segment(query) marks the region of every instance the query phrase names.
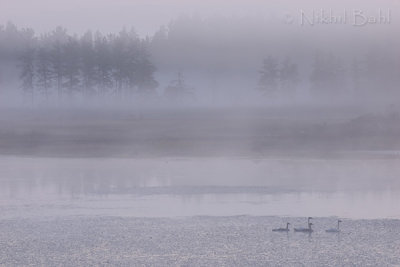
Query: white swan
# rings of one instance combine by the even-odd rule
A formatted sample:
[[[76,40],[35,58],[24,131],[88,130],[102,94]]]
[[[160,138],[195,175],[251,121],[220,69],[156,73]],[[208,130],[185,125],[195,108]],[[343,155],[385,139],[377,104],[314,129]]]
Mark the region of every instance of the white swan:
[[[310,217],[309,217],[308,216],[307,221],[308,228],[294,228],[294,231],[297,232],[312,232],[313,230],[311,229],[311,225],[314,225],[309,221],[314,218]]]
[[[294,228],[295,233],[296,232],[300,232],[309,233],[313,232],[313,230],[311,226],[313,225],[312,223],[308,223],[308,228]]]
[[[340,231],[340,223],[343,221],[339,220],[338,220],[337,224],[337,228],[332,228],[325,231],[328,233],[339,233]]]
[[[280,228],[274,229],[271,231],[278,232],[289,232],[289,227],[290,223],[287,223],[287,224],[286,228]]]

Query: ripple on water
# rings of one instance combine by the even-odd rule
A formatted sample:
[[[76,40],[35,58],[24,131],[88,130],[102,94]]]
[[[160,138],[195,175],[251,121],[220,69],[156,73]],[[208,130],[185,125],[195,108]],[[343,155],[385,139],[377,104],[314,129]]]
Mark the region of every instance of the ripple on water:
[[[341,234],[329,234],[324,230],[335,226],[337,218],[314,218],[315,230],[311,235],[302,233],[272,233],[272,228],[282,226],[288,221],[295,227],[305,226],[306,218],[256,217],[246,216],[224,217],[190,217],[170,219],[162,218],[81,217],[65,217],[46,219],[0,220],[0,265],[65,265],[82,266],[103,264],[125,266],[146,264],[162,266],[171,265],[205,265],[274,266],[390,266],[400,265],[400,220],[343,220]]]

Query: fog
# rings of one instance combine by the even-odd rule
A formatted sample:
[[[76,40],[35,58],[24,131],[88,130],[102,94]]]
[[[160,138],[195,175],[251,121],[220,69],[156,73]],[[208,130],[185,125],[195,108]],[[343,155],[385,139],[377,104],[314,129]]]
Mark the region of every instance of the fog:
[[[399,252],[400,150],[400,0],[370,1],[284,1],[117,0],[113,1],[75,0],[0,1],[0,241],[0,265],[104,265],[263,266],[326,265],[383,266],[400,264]],[[288,223],[294,224],[287,228],[277,228]]]
[[[308,10],[324,8],[328,9],[343,10],[343,8],[358,9],[375,12],[380,8],[384,9],[390,8],[395,16],[398,11],[398,0],[370,1],[355,0],[347,1],[336,1],[330,0],[321,2],[316,0],[297,2],[286,0],[282,1],[272,0],[268,1],[256,0],[245,1],[239,0],[228,1],[219,0],[215,1],[177,0],[151,0],[147,1],[141,0],[129,1],[125,0],[107,1],[84,0],[62,1],[38,0],[34,2],[26,0],[11,1],[1,0],[2,9],[0,15],[0,22],[5,24],[9,19],[22,27],[32,27],[40,33],[49,32],[56,26],[60,25],[69,29],[74,33],[82,34],[88,29],[106,32],[117,32],[124,26],[134,26],[142,36],[153,34],[162,25],[166,24],[172,19],[182,15],[191,15],[196,14],[206,17],[215,15],[232,16],[252,16],[277,17],[284,16],[289,12],[297,12],[301,9]]]
[[[191,104],[255,105],[306,103],[321,104],[334,103],[339,104],[376,102],[375,104],[392,105],[398,94],[397,85],[399,81],[400,57],[398,49],[400,42],[397,32],[399,25],[399,5],[397,1],[381,1],[377,3],[367,3],[360,1],[326,1],[322,4],[314,1],[293,4],[283,1],[222,2],[172,1],[120,1],[106,2],[80,1],[75,2],[51,1],[15,1],[10,3],[4,3],[0,21],[4,23],[0,33],[2,44],[0,78],[2,92],[9,99],[2,105],[12,103],[11,98],[18,102],[32,102],[29,95],[36,98],[35,104],[60,104],[60,90],[69,95],[67,102],[89,100],[88,91],[93,91],[107,102],[120,101],[117,97],[136,101],[135,106],[145,103],[141,96],[146,91],[146,98],[157,99],[155,107],[169,97]],[[171,96],[168,89],[180,76],[186,84]],[[55,60],[67,57],[58,70]],[[129,65],[129,61],[143,62]],[[267,59],[272,59],[268,64],[262,63]],[[57,42],[61,50],[54,49]],[[100,40],[105,41],[102,49]]]

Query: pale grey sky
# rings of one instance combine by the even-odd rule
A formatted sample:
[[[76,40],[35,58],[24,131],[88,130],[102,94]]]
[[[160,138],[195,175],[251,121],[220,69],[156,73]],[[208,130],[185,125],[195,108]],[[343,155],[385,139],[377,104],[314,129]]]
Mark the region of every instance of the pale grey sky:
[[[285,0],[167,0],[0,0],[0,24],[12,21],[20,27],[32,27],[38,32],[48,31],[59,25],[64,26],[74,33],[81,33],[88,29],[94,30],[98,29],[104,32],[116,32],[124,26],[129,27],[134,26],[140,35],[152,34],[161,24],[167,24],[171,19],[183,14],[190,15],[196,14],[205,17],[217,14],[229,16],[268,16],[275,15],[282,16],[286,13],[296,12],[300,9],[308,9],[331,8],[338,10],[345,8],[354,8],[366,10],[374,10],[391,8],[395,14],[399,12],[400,0],[373,0],[369,1],[363,0],[309,0],[305,1]]]

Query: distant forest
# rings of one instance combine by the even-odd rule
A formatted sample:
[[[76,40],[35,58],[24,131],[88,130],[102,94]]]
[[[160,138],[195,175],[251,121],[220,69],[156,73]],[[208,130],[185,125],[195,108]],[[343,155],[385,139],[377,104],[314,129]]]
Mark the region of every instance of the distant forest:
[[[110,34],[105,36],[98,32],[94,33],[88,32],[81,36],[69,36],[66,29],[58,27],[52,32],[36,37],[32,29],[24,29],[18,30],[14,25],[9,23],[6,27],[1,29],[0,33],[1,47],[1,57],[9,62],[16,62],[20,71],[20,83],[22,91],[33,98],[38,95],[47,99],[56,94],[57,98],[72,97],[78,94],[87,97],[98,95],[104,96],[112,94],[122,96],[136,92],[142,94],[154,94],[154,90],[158,85],[153,76],[155,69],[154,65],[150,61],[148,49],[149,39],[144,40],[139,38],[134,31],[123,30],[118,34]]]
[[[181,73],[199,71],[207,74],[202,76],[212,80],[218,85],[218,75],[229,73],[226,69],[233,70],[240,75],[242,68],[247,68],[251,62],[254,75],[253,83],[248,83],[246,90],[258,93],[272,99],[277,97],[294,98],[300,84],[306,80],[311,94],[316,97],[339,96],[350,98],[384,95],[389,98],[400,95],[400,56],[392,51],[384,51],[372,50],[361,57],[355,57],[346,61],[332,53],[317,52],[306,62],[298,62],[289,56],[275,55],[267,50],[260,53],[267,56],[259,57],[257,61],[247,61],[243,55],[224,53],[225,38],[240,40],[240,36],[218,37],[218,32],[213,32],[209,22],[196,20],[195,18],[181,18],[170,23],[168,27],[163,27],[151,37],[140,38],[133,29],[124,29],[114,35],[88,31],[80,36],[69,34],[66,28],[58,27],[46,34],[36,35],[33,29],[27,28],[18,29],[12,22],[0,27],[0,89],[7,78],[4,70],[16,65],[18,72],[18,89],[30,101],[45,100],[100,97],[107,98],[137,99],[163,97],[171,99],[194,99],[200,88],[195,90],[184,82]],[[155,78],[155,73],[160,69],[169,69],[168,84],[162,83]],[[304,77],[304,64],[308,64],[309,74]],[[244,66],[238,66],[240,61]]]

